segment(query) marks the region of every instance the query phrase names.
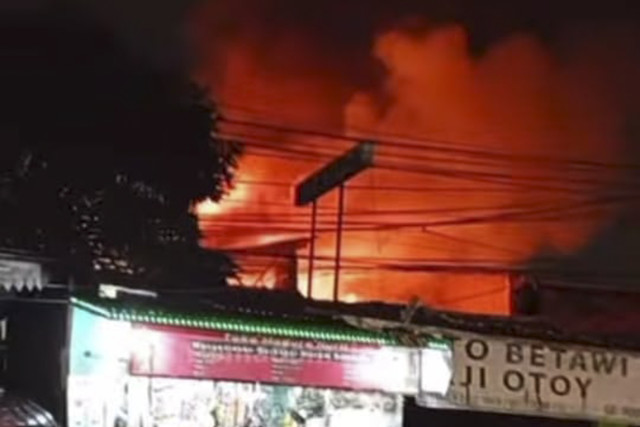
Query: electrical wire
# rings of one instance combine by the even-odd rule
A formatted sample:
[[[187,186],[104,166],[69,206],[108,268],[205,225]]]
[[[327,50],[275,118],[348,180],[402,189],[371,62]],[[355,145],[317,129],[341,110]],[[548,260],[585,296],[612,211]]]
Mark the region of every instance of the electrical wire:
[[[476,174],[488,174],[499,165],[496,161],[492,161],[452,157],[435,156],[431,154],[427,156],[412,151],[416,150],[397,150],[393,152],[381,152],[376,155],[377,159],[384,160],[391,160],[395,165],[402,161],[409,162],[414,166],[422,164],[447,164],[450,170],[452,166],[461,166],[465,167],[472,166],[481,168],[472,171]],[[326,151],[326,144],[320,144],[307,141],[291,140],[284,144],[280,142],[270,141],[263,135],[232,132],[224,132],[220,135],[225,138],[255,141],[257,139],[261,140],[262,147],[270,147],[276,150],[291,151],[299,150],[298,146],[314,149],[314,153],[336,157],[340,155],[345,150],[335,151]],[[563,183],[567,183],[579,185],[621,185],[625,182],[603,182],[601,178],[577,177],[567,176],[567,172],[576,174],[573,170],[559,169],[551,172],[565,174],[557,178],[562,178]],[[509,177],[513,180],[532,181],[549,180],[552,176],[528,175],[511,176],[493,173],[492,177]],[[464,172],[472,172],[468,168]],[[257,144],[252,141],[251,146]],[[638,185],[637,181],[632,183]]]
[[[459,216],[452,218],[424,221],[386,222],[375,222],[371,223],[345,220],[344,231],[368,231],[399,230],[407,228],[414,228],[418,229],[442,227],[461,226],[506,222],[526,222],[566,220],[566,215],[575,215],[578,211],[581,215],[581,219],[585,218],[586,214],[594,209],[599,209],[625,201],[625,198],[613,197],[605,197],[561,204],[561,205],[529,209],[519,209],[480,215]],[[304,232],[308,229],[305,222],[304,227],[296,227],[296,222],[286,222],[281,225],[266,227],[264,223],[252,221],[232,220],[218,220],[208,224],[206,220],[202,222],[206,230],[208,225],[231,228],[258,229],[274,232]],[[318,233],[335,232],[335,227],[318,227]]]
[[[507,248],[475,240],[468,239],[450,235],[445,233],[428,229],[423,229],[422,232],[433,236],[449,240],[454,242],[486,249],[490,249],[492,250],[510,254],[510,255],[519,257],[523,257],[527,254],[521,251],[517,251]]]
[[[368,137],[380,145],[415,150],[423,150],[494,160],[499,159],[513,162],[539,165],[560,165],[574,167],[579,169],[586,168],[624,170],[640,170],[640,165],[609,163],[578,159],[557,158],[545,156],[523,155],[473,148],[462,148],[454,141],[426,139],[420,140],[403,141],[388,139],[374,134],[363,136],[353,136],[330,132],[318,129],[300,128],[280,124],[231,118],[221,114],[220,122],[239,126],[278,132],[325,138],[328,140],[347,141],[358,144]]]
[[[398,273],[453,274],[501,275],[508,274],[547,274],[560,272],[573,274],[590,275],[596,273],[597,269],[572,269],[566,268],[561,270],[553,263],[540,263],[542,262],[515,265],[502,260],[434,259],[436,258],[412,259],[373,257],[343,257],[345,268],[363,271],[382,271]],[[307,260],[310,258],[305,254],[293,255],[285,252],[278,254],[276,251],[275,255],[284,260]],[[314,257],[319,268],[325,263],[333,263],[336,259],[332,256],[319,255]],[[267,257],[271,255],[258,252],[245,251],[238,255],[261,257]],[[621,272],[615,278],[636,277],[633,275],[626,275]]]
[[[249,153],[289,161],[318,162],[334,158],[342,153],[347,143],[359,142],[371,136],[383,148],[393,148],[396,152],[389,153],[381,149],[377,169],[466,181],[483,184],[468,187],[434,188],[396,185],[375,186],[349,185],[356,191],[402,191],[419,193],[432,191],[455,192],[481,191],[514,192],[523,190],[580,194],[609,187],[616,187],[615,196],[596,198],[551,206],[533,206],[526,209],[506,209],[493,206],[494,212],[480,214],[482,208],[468,207],[476,215],[456,215],[464,212],[464,208],[454,211],[443,208],[442,213],[453,217],[426,221],[345,221],[345,232],[402,230],[416,228],[425,233],[465,245],[472,245],[515,255],[523,255],[509,249],[442,233],[431,228],[477,225],[504,222],[518,222],[582,220],[599,213],[615,204],[627,203],[637,198],[639,184],[633,180],[610,180],[609,171],[626,172],[640,170],[638,165],[598,162],[586,160],[515,154],[483,149],[473,145],[433,139],[408,140],[393,139],[373,133],[361,136],[345,135],[308,128],[301,128],[223,116],[221,120],[225,129],[219,134],[224,138],[240,140],[250,149]],[[284,212],[275,216],[269,213],[267,221],[257,213],[236,214],[226,222],[217,218],[202,222],[205,230],[235,230],[283,233],[308,233],[308,221],[295,221],[301,214]],[[460,265],[417,264],[405,265],[406,260],[392,261],[361,259],[357,263],[344,265],[345,269],[356,269],[366,271],[380,270],[402,272],[488,272],[521,270],[507,264],[503,266],[478,266],[467,260],[460,260]],[[534,165],[551,175],[514,175],[503,172],[505,164],[511,167],[519,165]],[[238,181],[242,184],[292,188],[292,184],[270,181]],[[287,134],[287,145],[274,139],[273,132]],[[430,215],[438,212],[417,209],[407,215]],[[336,228],[324,226],[318,229],[319,233],[334,232]],[[323,139],[326,144],[299,138],[308,136]],[[263,135],[253,133],[246,129],[259,130]],[[321,216],[331,215],[334,211],[325,211]],[[319,263],[331,261],[318,259]],[[388,215],[394,215],[390,209]]]
[[[384,140],[391,139],[395,139],[433,144],[440,144],[440,146],[447,148],[456,148],[469,151],[480,155],[497,156],[509,156],[513,161],[514,157],[513,154],[507,154],[479,148],[477,144],[447,139],[427,137],[423,135],[411,135],[395,132],[382,132],[378,129],[374,130],[349,126],[353,131],[361,133],[360,139],[370,137],[375,140],[380,139]],[[556,158],[557,157],[524,155],[525,156],[516,156],[526,162],[530,161],[536,163],[541,162],[545,163],[549,162],[564,165],[568,164],[580,167],[606,168],[630,170],[640,170],[640,165],[625,163],[620,164],[600,162],[595,162],[590,160],[578,159]],[[224,109],[258,114],[258,116],[254,116],[252,120],[258,123],[265,123],[264,116],[268,111],[256,109],[251,107],[234,104],[223,103],[218,105]],[[315,131],[308,125],[294,126],[293,129],[299,129],[303,131]],[[273,125],[283,127],[281,122],[269,122]]]
[[[364,192],[371,191],[381,192],[422,193],[476,193],[480,192],[499,193],[505,193],[514,192],[518,190],[507,188],[470,187],[448,187],[401,185],[363,185],[346,183],[346,186],[349,191],[360,191]],[[245,185],[271,187],[281,187],[290,189],[295,187],[295,183],[280,181],[261,180],[247,179],[239,179],[234,183]]]
[[[360,217],[365,216],[380,217],[397,216],[402,217],[416,215],[452,214],[468,212],[487,212],[494,211],[505,212],[530,208],[540,208],[540,203],[511,203],[504,205],[479,205],[448,207],[434,208],[388,209],[353,209],[344,211],[344,217]],[[235,213],[233,217],[234,220],[239,219],[248,220],[252,219],[263,220],[268,216],[270,220],[275,221],[282,219],[287,221],[292,219],[296,222],[308,223],[309,217],[309,212],[291,211],[274,211],[266,212],[262,211],[247,211]],[[334,219],[338,213],[336,208],[327,207],[324,211],[316,213],[321,218],[327,217]],[[561,201],[551,201],[545,204],[550,207],[556,206]],[[304,221],[295,220],[302,217]]]
[[[435,303],[437,305],[448,305],[455,304],[459,303],[487,297],[497,294],[502,293],[508,293],[510,289],[508,285],[501,285],[503,286],[492,288],[487,290],[481,291],[475,293],[447,299],[440,300],[436,300]]]
[[[599,178],[563,176],[557,177],[537,175],[522,175],[506,174],[500,170],[496,171],[489,169],[463,169],[451,167],[462,161],[458,159],[436,158],[431,157],[427,158],[413,154],[394,153],[380,156],[381,160],[376,161],[376,167],[397,172],[406,172],[440,176],[462,180],[468,180],[495,185],[517,186],[533,190],[571,192],[580,190],[574,186],[590,186],[585,191],[594,187],[620,187],[625,186],[635,189],[640,188],[640,183],[633,181],[609,181]],[[298,148],[265,139],[252,134],[222,134],[229,140],[244,140],[248,146],[281,152],[284,157],[288,157],[294,160],[302,156],[308,159],[328,159],[337,157],[342,152],[322,150],[320,145],[313,145],[313,150]],[[425,163],[425,158],[433,163],[447,163],[449,168],[437,167]],[[386,161],[390,158],[397,161]],[[495,170],[495,165],[488,165],[483,166],[492,166]],[[557,183],[563,182],[562,187]]]

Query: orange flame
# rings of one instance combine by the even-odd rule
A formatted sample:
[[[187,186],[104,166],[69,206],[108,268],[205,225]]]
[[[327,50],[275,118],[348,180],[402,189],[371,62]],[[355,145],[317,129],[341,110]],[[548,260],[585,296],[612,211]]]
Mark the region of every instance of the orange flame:
[[[238,189],[216,208],[203,206],[203,225],[209,246],[227,247],[308,235],[309,209],[292,207],[292,185],[354,143],[350,139],[292,132],[291,127],[321,129],[324,133],[385,140],[379,147],[377,166],[349,183],[341,294],[348,300],[379,299],[404,302],[416,295],[434,307],[480,312],[508,313],[510,291],[505,274],[473,272],[463,274],[447,272],[447,265],[512,265],[525,262],[537,253],[548,249],[566,254],[581,247],[612,213],[612,206],[590,201],[609,191],[622,176],[618,169],[601,166],[620,161],[625,142],[620,135],[622,116],[608,80],[583,61],[559,61],[532,37],[516,36],[500,42],[480,58],[470,57],[465,30],[456,25],[421,32],[389,31],[377,36],[373,54],[385,70],[384,80],[374,89],[358,91],[325,69],[312,67],[328,58],[315,57],[310,47],[287,36],[271,45],[267,55],[259,50],[264,46],[250,37],[235,37],[218,51],[216,66],[198,69],[201,78],[213,84],[212,95],[220,104],[224,117],[279,125],[263,128],[223,122],[221,132],[247,142],[247,154],[241,163]],[[329,195],[320,200],[314,298],[330,298],[332,291],[336,195]],[[306,293],[308,249],[300,251],[299,289]],[[491,220],[496,214],[534,212],[528,220]]]

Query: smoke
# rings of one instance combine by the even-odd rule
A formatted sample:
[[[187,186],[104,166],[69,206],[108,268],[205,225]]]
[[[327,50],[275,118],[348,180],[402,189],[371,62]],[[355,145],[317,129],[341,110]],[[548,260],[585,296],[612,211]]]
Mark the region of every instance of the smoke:
[[[465,31],[459,27],[447,27],[416,36],[400,31],[386,33],[377,39],[375,54],[385,66],[388,73],[382,88],[383,96],[367,93],[356,93],[347,107],[347,129],[372,129],[375,134],[409,133],[416,135],[426,135],[432,140],[464,143],[474,148],[507,156],[490,167],[468,165],[448,156],[449,164],[430,160],[428,165],[461,172],[471,169],[501,173],[512,178],[536,177],[517,191],[468,193],[463,201],[443,200],[442,196],[425,192],[419,201],[423,206],[462,205],[512,206],[571,202],[588,196],[596,196],[611,190],[606,184],[621,178],[616,171],[604,170],[594,174],[571,174],[571,170],[554,171],[543,161],[528,163],[520,162],[518,156],[533,156],[619,164],[624,148],[620,107],[610,96],[611,89],[582,70],[582,64],[559,64],[533,37],[514,36],[493,47],[482,58],[475,60],[469,57]],[[593,218],[555,223],[503,225],[484,225],[464,231],[465,236],[479,238],[506,231],[502,244],[515,252],[530,254],[546,244],[563,251],[570,251],[583,244],[602,218]],[[590,182],[575,191],[538,191],[537,187],[565,187],[570,179]],[[385,182],[405,183],[411,178],[404,173],[385,175]],[[412,178],[433,185],[443,178],[435,176]],[[402,161],[399,167],[421,163]],[[382,109],[380,98],[391,99]],[[395,196],[391,193],[388,200],[392,203]]]
[[[366,20],[350,21],[338,16],[333,27],[324,14],[325,29],[313,25],[314,17],[305,15],[304,25],[253,4],[252,14],[235,10],[239,2],[215,2],[194,18],[193,35],[199,54],[198,78],[208,84],[226,119],[276,124],[267,129],[223,121],[221,134],[247,141],[248,153],[240,166],[238,186],[210,216],[203,214],[203,226],[210,245],[227,247],[307,235],[308,210],[293,208],[290,186],[354,143],[327,135],[293,132],[291,128],[320,130],[324,133],[380,140],[376,167],[353,180],[348,191],[341,295],[403,302],[416,295],[434,306],[496,313],[508,311],[508,289],[504,275],[487,273],[495,265],[522,265],[543,250],[568,255],[581,249],[628,202],[632,188],[627,166],[630,141],[624,133],[638,91],[624,79],[638,71],[632,33],[575,31],[546,45],[535,33],[510,31],[476,52],[463,25],[409,20],[394,27],[378,22],[376,9]],[[336,198],[331,194],[321,201],[315,296],[327,298],[331,293]],[[452,273],[450,267],[476,265],[485,273],[466,269],[466,274]],[[299,278],[306,284],[306,271]]]

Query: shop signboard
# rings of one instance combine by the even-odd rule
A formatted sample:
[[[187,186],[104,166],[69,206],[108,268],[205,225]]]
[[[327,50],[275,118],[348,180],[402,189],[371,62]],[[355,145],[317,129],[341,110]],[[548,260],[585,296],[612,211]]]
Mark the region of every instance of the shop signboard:
[[[538,341],[504,337],[479,335],[457,331],[443,331],[438,331],[454,340],[454,374],[448,391],[444,396],[434,393],[422,393],[418,399],[420,405],[436,408],[451,408],[593,420],[608,420],[636,425],[640,423],[640,355],[606,348],[584,347],[563,343]]]
[[[359,425],[382,427],[402,427],[402,395],[380,392],[283,385],[263,384],[256,381],[218,381],[206,378],[209,361],[206,357],[199,362],[192,360],[182,364],[171,356],[166,378],[150,375],[131,375],[130,368],[145,369],[140,358],[140,351],[145,349],[150,337],[157,337],[151,330],[175,343],[182,339],[150,326],[138,327],[128,322],[113,321],[74,306],[72,313],[69,374],[67,387],[68,409],[68,425],[74,427],[109,427],[118,426],[163,427],[185,426],[194,427],[349,427]],[[210,342],[212,333],[205,339],[197,334],[186,340],[196,347],[195,352],[201,357],[211,352],[201,348],[202,344]],[[194,362],[199,378],[174,378],[189,371],[180,366]],[[243,347],[238,339],[231,339],[227,340],[238,348]],[[242,360],[249,356],[235,354],[242,365]],[[153,358],[155,362],[164,363],[167,359]],[[270,348],[283,347],[272,343]],[[160,345],[158,349],[171,349]],[[285,370],[272,375],[282,375]],[[386,372],[376,372],[383,377]],[[341,354],[353,354],[346,351]]]
[[[131,371],[133,375],[242,381],[305,386],[380,391],[391,393],[416,394],[419,386],[420,352],[410,348],[299,340],[265,336],[235,334],[217,331],[207,331],[150,325],[135,325],[133,330],[135,347],[132,353]]]

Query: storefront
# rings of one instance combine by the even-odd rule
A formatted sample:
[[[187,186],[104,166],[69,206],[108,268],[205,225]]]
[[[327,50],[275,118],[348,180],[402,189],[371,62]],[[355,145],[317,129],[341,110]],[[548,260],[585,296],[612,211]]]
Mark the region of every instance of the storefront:
[[[61,414],[55,414],[48,408],[59,407],[60,401],[56,401],[55,391],[50,393],[52,380],[50,364],[41,359],[33,363],[33,355],[39,352],[49,355],[49,359],[59,363],[59,353],[53,351],[47,338],[54,339],[60,347],[64,341],[58,338],[64,335],[64,326],[55,332],[56,322],[47,322],[52,311],[58,320],[64,317],[59,315],[67,310],[61,305],[46,304],[44,308],[40,302],[45,301],[50,302],[47,294],[52,274],[52,261],[29,253],[6,250],[0,253],[0,426],[21,426],[50,427],[57,426],[54,417]],[[48,337],[42,340],[43,334]]]
[[[72,303],[67,413],[68,425],[73,427],[98,426],[195,426],[243,427],[254,426],[360,426],[399,427],[403,425],[403,403],[405,395],[416,395],[421,387],[437,388],[442,379],[431,384],[425,377],[423,363],[427,359],[436,364],[440,353],[443,361],[450,356],[450,348],[435,340],[423,348],[401,345],[392,335],[356,329],[337,322],[274,318],[269,316],[245,315],[209,312],[195,315],[193,310],[180,312],[163,310],[156,307],[139,307],[101,300],[76,300]]]
[[[391,427],[428,425],[434,427],[454,425],[540,427],[594,426],[603,419],[629,425],[638,424],[638,353],[590,343],[586,336],[574,342],[571,337],[533,330],[531,324],[483,317],[472,318],[435,312],[428,318],[416,318],[412,326],[391,319],[399,318],[393,306],[337,305],[274,304],[250,293],[264,304],[225,298],[226,290],[209,303],[192,305],[192,300],[179,302],[165,297],[110,299],[89,297],[35,307],[38,313],[21,309],[23,333],[14,364],[25,368],[15,384],[55,415],[60,424],[76,427],[173,426],[328,426],[359,425]]]
[[[422,426],[427,418],[431,427],[442,427],[451,425],[544,427],[624,426],[640,425],[640,396],[637,385],[640,380],[640,354],[637,350],[639,342],[620,338],[582,335],[576,336],[543,323],[477,316],[449,315],[445,313],[428,313],[429,318],[417,318],[411,328],[418,334],[443,336],[453,343],[453,374],[446,393],[433,393],[421,391],[416,399],[406,401],[405,426]],[[350,319],[350,323],[382,329],[395,326],[393,322],[361,318]]]

